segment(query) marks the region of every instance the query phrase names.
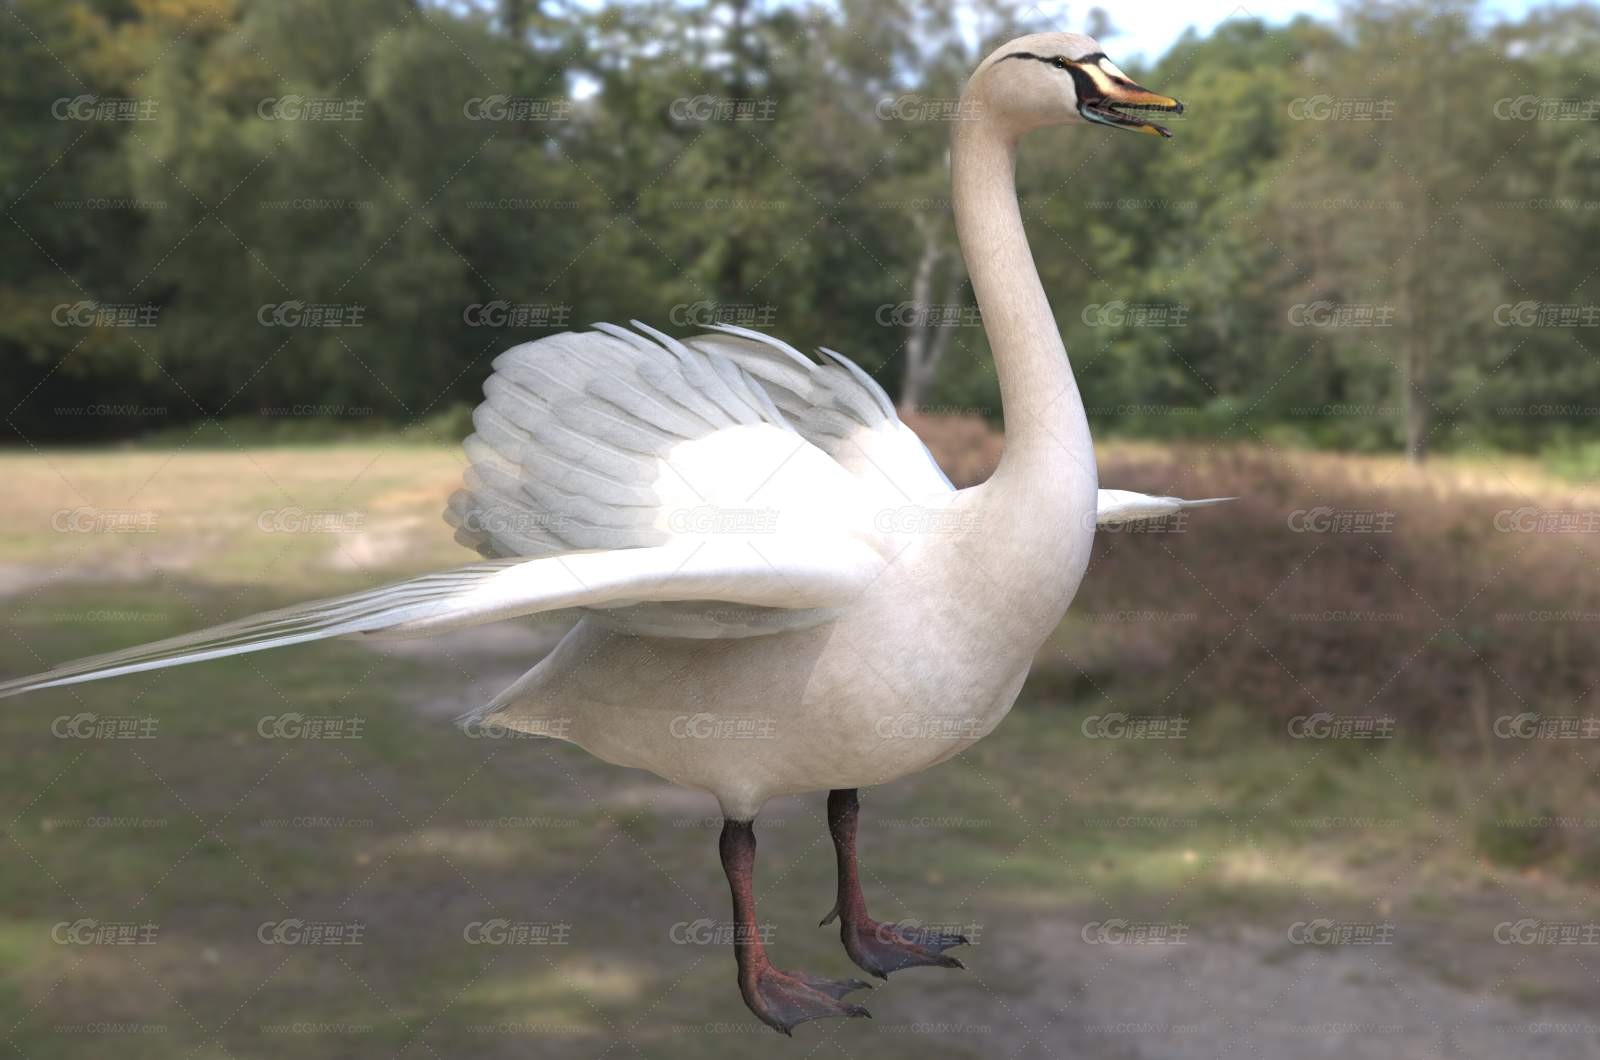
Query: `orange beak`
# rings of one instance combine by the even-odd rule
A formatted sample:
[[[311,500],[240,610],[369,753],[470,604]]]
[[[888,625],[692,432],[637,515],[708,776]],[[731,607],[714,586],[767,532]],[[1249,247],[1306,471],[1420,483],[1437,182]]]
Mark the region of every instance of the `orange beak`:
[[[1082,75],[1077,79],[1083,99],[1079,102],[1079,112],[1086,119],[1097,123],[1163,137],[1172,136],[1167,128],[1147,119],[1147,115],[1156,114],[1182,115],[1185,106],[1175,98],[1154,92],[1133,82],[1102,58],[1097,64],[1076,64]]]

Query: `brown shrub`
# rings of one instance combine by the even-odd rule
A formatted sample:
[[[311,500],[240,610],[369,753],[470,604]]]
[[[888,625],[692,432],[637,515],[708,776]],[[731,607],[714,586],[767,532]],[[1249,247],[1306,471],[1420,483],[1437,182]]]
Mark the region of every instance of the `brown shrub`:
[[[1488,747],[1494,718],[1528,712],[1561,715],[1591,714],[1590,692],[1600,680],[1594,633],[1600,629],[1600,534],[1502,531],[1496,528],[1496,514],[1534,504],[1571,511],[1582,506],[1553,484],[1501,472],[1491,460],[1410,468],[1401,457],[1345,457],[1322,453],[1283,453],[1262,445],[1178,446],[1111,444],[1099,452],[1102,485],[1189,497],[1238,496],[1233,504],[1190,512],[1175,533],[1100,533],[1088,574],[1065,623],[1040,655],[1036,686],[1108,697],[1118,710],[1188,715],[1221,703],[1239,704],[1280,730],[1286,718],[1320,712],[1394,717],[1400,727],[1464,747]],[[998,459],[1001,436],[981,420],[937,423],[913,422],[959,486]],[[1371,532],[1336,532],[1334,519],[1372,519]]]

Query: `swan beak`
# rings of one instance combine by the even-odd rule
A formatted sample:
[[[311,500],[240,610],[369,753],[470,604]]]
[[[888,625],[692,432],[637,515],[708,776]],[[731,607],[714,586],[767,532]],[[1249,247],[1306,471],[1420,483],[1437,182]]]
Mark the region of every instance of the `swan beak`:
[[[1097,90],[1079,101],[1079,112],[1085,119],[1096,123],[1167,138],[1173,134],[1167,128],[1147,119],[1147,115],[1156,114],[1182,115],[1185,106],[1175,98],[1153,92],[1129,80],[1107,62],[1098,66],[1087,67],[1088,72]]]

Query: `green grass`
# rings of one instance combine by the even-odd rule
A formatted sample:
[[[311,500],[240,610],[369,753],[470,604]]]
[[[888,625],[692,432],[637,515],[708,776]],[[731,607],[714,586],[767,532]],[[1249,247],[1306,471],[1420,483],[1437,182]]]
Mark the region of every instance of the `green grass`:
[[[274,1056],[337,1049],[338,1035],[277,1034],[260,1028],[292,1023],[359,1025],[361,1053],[399,1050],[415,1026],[441,1055],[514,1053],[531,1039],[581,1055],[669,993],[635,1033],[680,1055],[716,1055],[718,1038],[673,1029],[741,1020],[724,951],[671,946],[670,924],[724,913],[712,828],[683,826],[713,807],[639,806],[614,794],[635,781],[565,746],[521,740],[490,746],[398,703],[442,676],[393,658],[368,678],[377,657],[357,645],[307,648],[280,668],[241,659],[37,695],[8,705],[0,724],[10,763],[2,788],[13,850],[0,864],[5,917],[0,923],[0,1019],[31,1058],[79,1056],[84,1039],[56,1029],[83,1020],[160,1022],[167,1033],[118,1037],[119,1056],[163,1057],[198,1049],[207,1036],[181,1009],[212,1025],[245,1004],[218,1039],[232,1056]],[[1374,893],[1404,894],[1455,871],[1480,882],[1476,869],[1449,845],[1420,869],[1413,853],[1434,843],[1454,806],[1420,804],[1411,796],[1443,767],[1421,750],[1398,745],[1358,754],[1269,739],[1242,714],[1219,711],[1179,741],[1087,740],[1081,732],[1092,705],[1026,699],[993,737],[939,771],[868,794],[862,844],[879,916],[983,923],[991,945],[1035,917],[1102,918],[1109,915],[1184,922],[1204,931],[1339,910],[1370,916]],[[833,968],[841,961],[832,932],[808,930],[830,901],[832,866],[813,798],[762,833],[764,896],[785,960],[797,966]],[[368,936],[360,947],[285,949],[256,942],[259,924],[289,915],[365,922]],[[463,926],[492,915],[572,923],[572,945],[498,950],[464,944]],[[84,915],[159,923],[157,944],[141,948],[53,946],[51,926]],[[270,741],[257,734],[261,717],[289,709],[366,718],[360,740]],[[153,740],[56,740],[52,719],[81,711],[157,718]],[[85,636],[58,624],[29,632],[29,645],[45,656],[137,640],[150,630],[107,623]],[[101,597],[128,611],[163,607],[161,590],[122,589]],[[536,1023],[565,1028],[555,1037],[483,1033],[476,1025]],[[1417,912],[1448,920],[1453,906],[1430,883],[1415,895]],[[98,815],[137,815],[158,825],[91,829],[78,823]],[[272,818],[342,817],[337,827],[272,827]],[[24,668],[26,654],[15,641],[0,651],[7,673]],[[544,818],[544,827],[481,827],[502,817]],[[1338,818],[1369,818],[1377,827],[1344,826]]]
[[[770,1044],[739,1004],[726,948],[674,944],[673,925],[726,913],[710,803],[542,740],[472,740],[420,707],[462,683],[452,666],[340,642],[41,693],[1,705],[0,1029],[31,1060],[78,1057],[103,1048],[123,1057],[396,1055],[418,1033],[438,1056],[597,1056],[625,1036],[649,1056],[713,1057]],[[1591,890],[1565,863],[1483,848],[1480,820],[1524,789],[1506,760],[1466,761],[1402,739],[1366,745],[1289,740],[1246,705],[1213,704],[1179,740],[1087,739],[1084,720],[1112,709],[1087,683],[1051,680],[1047,671],[993,736],[939,769],[865,794],[860,848],[875,916],[982,925],[981,939],[965,957],[984,988],[954,976],[898,976],[872,1000],[880,1021],[936,1019],[950,1006],[1006,1027],[1005,1003],[1037,992],[1025,947],[1043,924],[1074,935],[1082,923],[1114,917],[1186,923],[1199,938],[1222,940],[1316,916],[1399,919],[1424,940],[1405,954],[1418,975],[1542,1002],[1583,997],[1585,980],[1567,967],[1483,944],[1484,926],[1532,907],[1544,916],[1580,915]],[[268,540],[195,529],[196,512],[271,501],[252,477],[200,494],[166,482],[160,532],[136,543],[151,556],[193,551],[188,565],[38,585],[5,601],[10,636],[0,640],[0,673],[191,630],[200,620],[329,592],[458,556],[433,523],[411,550],[356,571],[329,568],[329,539]],[[780,961],[827,975],[848,972],[835,933],[814,926],[833,899],[833,863],[815,798],[776,801],[760,827],[759,894]],[[317,460],[271,466],[303,503],[347,503],[394,519],[433,518],[432,482],[453,472],[447,458],[361,446],[317,449]],[[105,558],[129,542],[54,538],[39,527],[63,500],[42,472],[0,524],[9,562],[59,565],[84,554]],[[359,947],[284,947],[259,942],[261,924],[293,916],[366,925]],[[469,946],[466,925],[495,917],[572,925],[567,946]],[[88,917],[159,924],[153,946],[57,945],[55,925]],[[263,739],[261,719],[287,712],[364,718],[359,740]],[[84,712],[156,719],[152,740],[58,739],[51,723]],[[993,1043],[881,1032],[871,1040],[875,1056],[990,1056]],[[83,455],[63,468],[90,492],[124,472]],[[83,1035],[69,1029],[87,1023],[160,1026],[160,1032]],[[1296,962],[1300,953],[1272,942],[1259,960]],[[854,1053],[865,1030],[838,1039]],[[1573,867],[1594,853],[1576,845]]]

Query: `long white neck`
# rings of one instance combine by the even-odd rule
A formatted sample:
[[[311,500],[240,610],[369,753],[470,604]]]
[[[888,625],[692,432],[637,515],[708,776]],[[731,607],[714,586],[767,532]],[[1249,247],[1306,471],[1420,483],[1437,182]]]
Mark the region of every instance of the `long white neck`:
[[[952,195],[959,239],[996,365],[1005,419],[1005,445],[1000,465],[986,487],[999,503],[1030,505],[1032,519],[1048,524],[1036,527],[1059,540],[1066,522],[1092,516],[1097,478],[1093,450],[1082,399],[1028,245],[1015,187],[1016,138],[987,119],[957,121],[952,142]]]

